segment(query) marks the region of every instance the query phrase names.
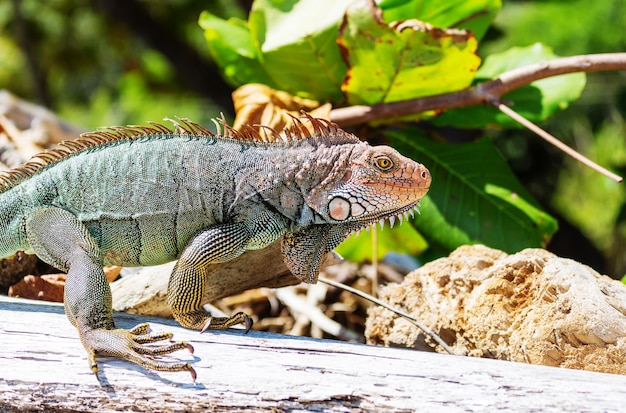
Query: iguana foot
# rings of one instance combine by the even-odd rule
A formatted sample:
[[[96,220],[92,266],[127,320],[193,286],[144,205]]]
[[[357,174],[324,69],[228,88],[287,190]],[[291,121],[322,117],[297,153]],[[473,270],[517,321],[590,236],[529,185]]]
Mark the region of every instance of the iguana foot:
[[[186,342],[170,342],[169,344],[147,345],[172,338],[172,333],[148,333],[149,324],[141,324],[129,330],[119,329],[108,330],[104,329],[92,329],[81,332],[81,340],[88,353],[89,363],[92,371],[98,376],[98,366],[96,360],[96,355],[102,355],[120,358],[137,364],[147,369],[153,370],[174,372],[179,371],[189,371],[194,382],[196,378],[196,372],[189,363],[181,362],[166,362],[155,360],[154,357],[168,354],[181,349],[187,349],[193,354],[194,348]]]
[[[245,324],[245,333],[247,334],[251,328],[253,323],[252,319],[246,314],[242,312],[240,312],[230,317],[215,317],[209,316],[204,326],[201,330],[201,333],[203,333],[207,330],[223,330],[240,323]]]
[[[203,310],[196,310],[187,312],[179,313],[172,309],[174,317],[179,323],[183,327],[204,332],[207,330],[223,330],[241,323],[245,325],[245,332],[247,333],[252,326],[253,322],[249,316],[242,312],[240,312],[230,317],[214,317]]]
[[[203,333],[208,330],[225,330],[237,324],[244,324],[246,327],[246,334],[252,326],[252,320],[247,314],[239,312],[231,317],[214,317],[203,310],[197,310],[181,313],[179,313],[172,309],[172,311],[174,318],[181,326],[195,330],[199,330]]]

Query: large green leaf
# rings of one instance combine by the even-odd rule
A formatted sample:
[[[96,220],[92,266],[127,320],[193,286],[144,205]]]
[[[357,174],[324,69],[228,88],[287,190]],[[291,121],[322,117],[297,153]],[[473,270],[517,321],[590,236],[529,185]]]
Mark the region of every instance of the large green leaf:
[[[579,97],[586,83],[586,77],[584,73],[573,73],[539,80],[509,93],[502,97],[503,102],[509,102],[513,109],[528,119],[536,123],[543,121],[557,112],[566,108]],[[488,56],[476,74],[476,83],[492,79],[507,71],[532,64],[557,58],[550,48],[537,43],[531,46],[522,48],[512,48],[504,52]],[[495,108],[486,106],[475,106],[463,108],[448,110],[432,121],[436,124],[442,126],[451,126],[469,128],[482,128],[496,125],[500,127],[520,127],[519,124]]]
[[[481,243],[512,253],[528,247],[544,247],[557,228],[557,221],[542,210],[515,177],[490,140],[484,139],[468,144],[453,144],[436,142],[420,136],[420,132],[414,129],[387,132],[395,147],[407,155],[425,164],[430,169],[433,179],[429,193],[422,203],[422,214],[413,221],[416,227],[432,246],[445,253],[461,245],[471,243]]]
[[[296,95],[323,101],[329,100],[336,101],[342,97],[340,86],[347,70],[336,43],[339,26],[347,6],[354,0],[317,0],[313,1],[281,0],[255,0],[249,19],[250,29],[260,51],[263,67],[272,77],[277,88]]]
[[[219,65],[226,80],[235,87],[248,83],[262,83],[274,87],[273,81],[267,74],[260,62],[256,47],[246,23],[238,19],[231,19],[227,21],[215,16],[205,11],[200,14],[199,24],[205,31],[205,36],[211,54],[215,62]]]
[[[323,101],[336,101],[342,98],[341,85],[347,70],[336,43],[339,27],[346,8],[354,0],[255,0],[247,23],[234,19],[226,21],[204,11],[201,15],[199,23],[204,30],[211,54],[231,84],[238,86],[248,83],[259,83],[300,96]]]
[[[470,30],[477,38],[481,39],[495,16],[501,7],[501,0],[377,0],[378,5],[384,12],[383,16],[386,22],[414,19],[420,20],[441,28],[460,28]]]
[[[451,32],[426,26],[417,22],[396,27],[391,27],[382,21],[378,9],[373,2],[359,2],[349,6],[339,39],[339,43],[349,67],[346,79],[342,87],[350,104],[371,104],[397,101],[463,89],[470,85],[480,61],[475,52],[477,45],[476,38],[471,34],[456,30]]]

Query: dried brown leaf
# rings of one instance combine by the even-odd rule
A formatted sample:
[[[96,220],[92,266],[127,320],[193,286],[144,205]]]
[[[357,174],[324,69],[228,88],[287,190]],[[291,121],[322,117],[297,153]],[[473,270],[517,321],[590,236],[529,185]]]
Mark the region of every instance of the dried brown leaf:
[[[293,96],[286,92],[275,90],[265,85],[257,84],[247,84],[234,91],[232,95],[236,113],[236,117],[233,128],[240,131],[244,125],[251,125],[258,129],[256,125],[267,126],[279,131],[286,127],[290,127],[293,121],[291,116],[301,116],[301,111],[309,112],[314,117],[329,120],[332,107],[330,103],[322,104],[314,100]],[[307,122],[303,122],[306,126],[310,126]]]

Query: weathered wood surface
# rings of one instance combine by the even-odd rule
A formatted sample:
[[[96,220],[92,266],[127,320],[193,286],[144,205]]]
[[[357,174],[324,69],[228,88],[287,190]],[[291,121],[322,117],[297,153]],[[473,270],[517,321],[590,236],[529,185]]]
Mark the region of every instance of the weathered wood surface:
[[[623,411],[626,403],[626,377],[622,376],[404,350],[252,332],[247,335],[237,331],[200,333],[179,328],[171,320],[116,314],[118,325],[129,328],[139,322],[150,321],[154,330],[173,330],[176,339],[189,340],[197,350],[194,355],[182,351],[174,354],[178,358],[190,361],[199,375],[195,384],[187,373],[153,373],[123,361],[101,358],[101,383],[89,372],[85,355],[74,328],[69,324],[60,305],[0,297],[0,411],[257,411],[261,410],[284,411],[423,411],[464,412],[483,411],[602,412]]]

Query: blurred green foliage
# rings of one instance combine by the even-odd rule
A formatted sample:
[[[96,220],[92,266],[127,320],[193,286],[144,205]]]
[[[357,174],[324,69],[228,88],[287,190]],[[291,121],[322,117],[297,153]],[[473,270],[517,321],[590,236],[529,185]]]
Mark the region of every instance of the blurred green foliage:
[[[221,111],[233,111],[230,107],[218,107],[209,96],[202,96],[177,76],[172,62],[177,56],[167,56],[149,44],[130,27],[117,19],[107,16],[95,1],[79,0],[53,0],[44,2],[35,0],[0,1],[0,86],[29,100],[45,104],[66,119],[86,128],[93,128],[105,125],[136,123],[176,116],[185,116],[201,122],[207,122]],[[170,35],[190,45],[210,64],[202,32],[196,24],[201,11],[208,8],[218,14],[246,16],[247,12],[244,7],[227,0],[208,2],[199,2],[191,0],[177,0],[165,2],[139,2],[153,18],[167,25]],[[35,73],[28,63],[28,49],[37,67]],[[23,19],[16,18],[15,3]],[[211,73],[206,73],[206,83],[211,82]],[[36,76],[44,78],[42,83],[37,82]]]

